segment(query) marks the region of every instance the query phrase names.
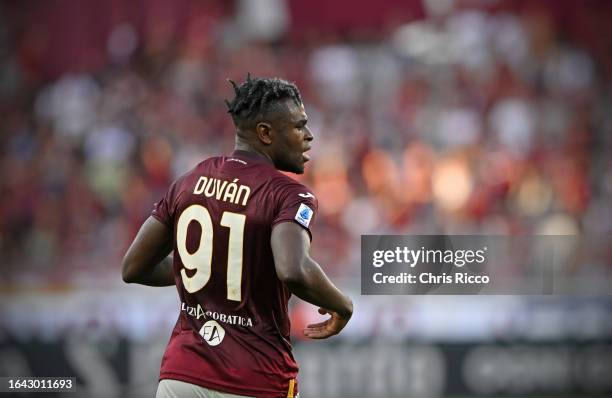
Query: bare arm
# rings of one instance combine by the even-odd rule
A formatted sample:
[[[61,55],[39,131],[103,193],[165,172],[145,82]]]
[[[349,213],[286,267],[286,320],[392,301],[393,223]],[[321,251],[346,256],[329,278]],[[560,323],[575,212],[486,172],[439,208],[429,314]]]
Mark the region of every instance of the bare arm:
[[[151,286],[174,286],[175,284],[172,266],[172,258],[168,256],[172,249],[172,235],[170,230],[162,223],[153,217],[149,217],[142,225],[137,235],[124,256],[122,266],[122,277],[125,283],[136,283]]]
[[[329,313],[331,318],[318,324],[308,325],[304,332],[306,336],[313,338],[325,338],[339,333],[349,320],[353,311],[353,305],[351,299],[340,291],[325,274],[319,265],[309,256],[310,242],[308,234],[303,228],[292,222],[286,222],[277,225],[272,232],[271,243],[276,269],[277,276],[283,281],[291,292],[306,301],[320,307],[319,312],[322,314]]]

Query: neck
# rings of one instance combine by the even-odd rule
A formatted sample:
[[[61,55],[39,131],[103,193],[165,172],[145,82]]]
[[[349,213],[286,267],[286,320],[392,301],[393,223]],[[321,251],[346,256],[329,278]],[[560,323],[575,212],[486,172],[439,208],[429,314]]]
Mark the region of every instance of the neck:
[[[254,145],[244,140],[239,137],[236,137],[235,145],[234,150],[240,150],[249,152],[257,154],[264,158],[269,160],[272,164],[274,163],[272,159],[269,154],[264,151],[260,148],[258,148]]]

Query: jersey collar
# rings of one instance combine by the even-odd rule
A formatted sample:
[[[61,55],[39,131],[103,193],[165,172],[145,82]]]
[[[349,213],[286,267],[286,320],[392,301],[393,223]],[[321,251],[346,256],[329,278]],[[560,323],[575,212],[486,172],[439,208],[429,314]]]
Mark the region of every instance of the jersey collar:
[[[269,165],[274,166],[272,161],[268,158],[263,155],[253,151],[238,150],[234,150],[229,157],[234,157],[245,160],[249,160],[258,163],[268,164]]]

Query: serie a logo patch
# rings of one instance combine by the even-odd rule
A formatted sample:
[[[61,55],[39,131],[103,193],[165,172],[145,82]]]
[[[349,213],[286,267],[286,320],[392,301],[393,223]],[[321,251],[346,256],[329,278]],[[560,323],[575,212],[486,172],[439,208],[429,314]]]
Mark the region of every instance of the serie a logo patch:
[[[308,227],[313,215],[313,210],[305,204],[301,203],[299,208],[296,214],[295,219],[295,220],[305,227],[308,228]]]

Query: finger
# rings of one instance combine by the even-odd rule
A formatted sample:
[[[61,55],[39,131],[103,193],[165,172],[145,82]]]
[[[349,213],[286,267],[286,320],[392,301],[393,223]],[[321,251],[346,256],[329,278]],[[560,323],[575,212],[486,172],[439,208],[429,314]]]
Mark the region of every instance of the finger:
[[[322,335],[307,335],[305,336],[311,339],[324,339],[329,337],[332,335],[326,335],[320,334]]]
[[[305,328],[303,331],[304,334],[308,336],[310,335],[314,335],[324,333],[329,329],[324,328],[316,329],[311,329]]]
[[[303,330],[303,334],[308,337],[316,339],[321,338],[326,338],[334,335],[338,333],[341,329],[335,323],[326,323],[322,325],[316,325],[307,327]]]
[[[316,331],[308,330],[304,330],[304,335],[307,337],[314,339],[323,339],[331,336],[337,333],[334,331],[327,329],[322,329],[324,330]]]
[[[334,335],[338,333],[335,330],[325,329],[324,330],[316,331],[305,331],[304,335],[309,338],[316,339],[323,339]]]
[[[335,328],[331,326],[328,322],[324,322],[324,323],[308,325],[304,328],[310,330],[320,330],[327,329],[332,328],[330,329],[335,329]]]
[[[322,327],[326,326],[329,322],[329,320],[327,320],[319,323],[311,324],[307,325],[307,328],[315,328]]]

